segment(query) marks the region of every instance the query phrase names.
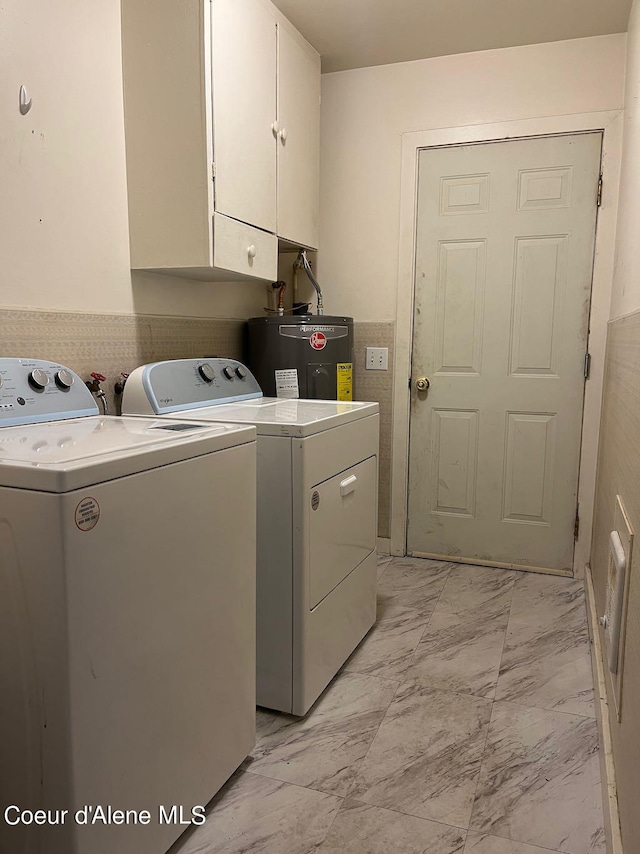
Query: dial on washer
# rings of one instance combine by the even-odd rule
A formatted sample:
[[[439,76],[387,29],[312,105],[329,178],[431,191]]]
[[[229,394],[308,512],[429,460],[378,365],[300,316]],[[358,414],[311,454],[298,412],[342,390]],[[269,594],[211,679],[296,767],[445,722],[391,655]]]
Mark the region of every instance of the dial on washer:
[[[74,381],[74,378],[70,371],[62,369],[55,373],[55,379],[56,385],[60,388],[64,390],[68,390],[72,385]]]
[[[198,366],[198,372],[201,378],[207,382],[212,382],[215,378],[215,373],[213,369],[209,363],[205,363]]]
[[[30,384],[37,390],[42,390],[49,384],[49,377],[42,369],[35,369],[29,373],[28,379]]]

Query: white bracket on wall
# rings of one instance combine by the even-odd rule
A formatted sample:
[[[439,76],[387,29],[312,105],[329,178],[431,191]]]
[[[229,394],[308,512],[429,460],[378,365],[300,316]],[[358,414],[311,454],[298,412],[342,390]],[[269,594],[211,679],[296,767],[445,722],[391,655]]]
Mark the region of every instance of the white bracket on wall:
[[[627,607],[633,543],[634,535],[619,494],[615,502],[613,526],[609,539],[609,554],[608,563],[605,612],[600,618],[604,636],[604,650],[606,654],[610,679],[618,720],[621,721],[622,707],[622,689],[624,665]]]
[[[609,576],[607,588],[607,599],[605,615],[601,619],[607,641],[609,670],[613,673],[617,673],[618,667],[620,630],[627,566],[626,554],[618,531],[610,532],[609,547],[611,561],[609,569]]]

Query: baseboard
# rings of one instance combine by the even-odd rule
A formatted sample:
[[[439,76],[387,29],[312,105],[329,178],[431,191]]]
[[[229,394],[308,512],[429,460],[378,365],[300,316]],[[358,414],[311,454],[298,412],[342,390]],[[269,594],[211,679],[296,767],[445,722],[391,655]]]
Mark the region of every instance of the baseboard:
[[[573,571],[531,566],[497,561],[483,560],[461,556],[444,555],[435,553],[425,553],[418,551],[413,551],[408,553],[413,557],[435,560],[443,562],[453,562],[462,563],[468,565],[474,565],[529,572],[565,577],[573,577]]]
[[[624,854],[621,836],[614,762],[610,725],[609,708],[607,696],[603,654],[590,565],[586,564],[585,569],[585,588],[589,629],[591,644],[591,657],[593,673],[596,715],[600,739],[600,762],[604,820],[607,850],[608,854]]]
[[[377,554],[391,555],[391,542],[390,538],[385,538],[377,537]]]

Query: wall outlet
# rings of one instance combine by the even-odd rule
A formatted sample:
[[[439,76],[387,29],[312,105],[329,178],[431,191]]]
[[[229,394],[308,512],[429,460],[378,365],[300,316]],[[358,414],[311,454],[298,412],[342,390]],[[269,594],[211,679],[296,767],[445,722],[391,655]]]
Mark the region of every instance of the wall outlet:
[[[388,370],[388,348],[368,347],[366,349],[366,359],[365,368],[368,370]]]

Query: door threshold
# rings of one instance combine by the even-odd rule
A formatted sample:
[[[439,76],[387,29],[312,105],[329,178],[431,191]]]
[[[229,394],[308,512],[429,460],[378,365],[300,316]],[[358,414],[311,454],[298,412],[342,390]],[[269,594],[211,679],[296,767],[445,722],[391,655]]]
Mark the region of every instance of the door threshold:
[[[492,567],[559,576],[573,578],[573,570],[564,570],[552,568],[531,566],[513,563],[485,560],[481,560],[459,556],[455,556],[421,552],[415,551],[411,552],[407,551],[408,556],[448,562],[454,562],[472,565]]]

